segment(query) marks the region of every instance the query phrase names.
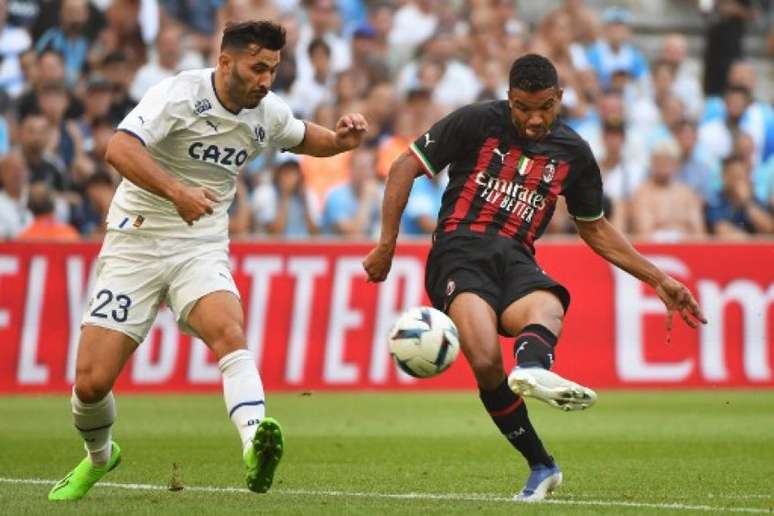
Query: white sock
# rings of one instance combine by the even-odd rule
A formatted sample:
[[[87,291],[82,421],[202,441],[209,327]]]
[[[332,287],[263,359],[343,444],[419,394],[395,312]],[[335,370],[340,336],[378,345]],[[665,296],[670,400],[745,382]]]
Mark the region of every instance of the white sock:
[[[232,352],[221,358],[218,363],[223,379],[224,398],[229,417],[238,430],[244,450],[250,445],[254,436],[257,426],[265,415],[264,391],[253,354],[245,348]]]
[[[86,450],[93,465],[102,466],[108,462],[111,456],[111,428],[116,417],[115,401],[111,390],[102,400],[95,403],[86,403],[80,400],[73,389],[71,400],[72,411],[74,419],[74,424],[84,440]]]

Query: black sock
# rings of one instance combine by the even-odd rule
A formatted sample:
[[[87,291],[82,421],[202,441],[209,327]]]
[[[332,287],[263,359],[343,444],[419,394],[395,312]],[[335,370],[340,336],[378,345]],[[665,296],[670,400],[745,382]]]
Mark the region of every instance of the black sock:
[[[509,387],[505,379],[497,388],[491,391],[479,390],[480,397],[486,409],[501,432],[508,440],[525,458],[530,466],[537,464],[553,465],[553,458],[547,453],[529,419],[526,407],[522,398],[516,395]]]
[[[555,354],[554,350],[557,342],[557,338],[547,327],[537,324],[530,324],[522,329],[516,337],[514,344],[514,355],[519,366],[538,366],[549,370],[555,359]]]

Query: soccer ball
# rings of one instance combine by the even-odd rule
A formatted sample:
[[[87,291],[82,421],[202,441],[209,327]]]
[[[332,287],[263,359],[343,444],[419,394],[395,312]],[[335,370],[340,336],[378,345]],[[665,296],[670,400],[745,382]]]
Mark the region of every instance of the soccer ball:
[[[401,315],[395,323],[389,334],[389,347],[391,355],[399,368],[406,373],[414,377],[425,378],[434,376],[444,371],[453,363],[459,352],[459,338],[457,329],[451,319],[442,312],[430,307],[416,307],[408,310]]]

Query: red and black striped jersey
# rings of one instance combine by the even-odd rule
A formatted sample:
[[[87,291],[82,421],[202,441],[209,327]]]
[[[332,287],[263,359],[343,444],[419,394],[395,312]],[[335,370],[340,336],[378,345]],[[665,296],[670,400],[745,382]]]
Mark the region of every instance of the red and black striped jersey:
[[[601,172],[587,143],[569,127],[557,120],[545,137],[537,141],[529,140],[519,135],[513,123],[507,101],[488,101],[465,106],[443,118],[411,144],[410,148],[430,176],[449,166],[449,182],[443,196],[437,231],[441,233],[470,233],[502,236],[519,240],[534,250],[533,243],[544,231],[553,213],[558,195],[564,195],[571,215],[580,220],[594,220],[603,216]]]

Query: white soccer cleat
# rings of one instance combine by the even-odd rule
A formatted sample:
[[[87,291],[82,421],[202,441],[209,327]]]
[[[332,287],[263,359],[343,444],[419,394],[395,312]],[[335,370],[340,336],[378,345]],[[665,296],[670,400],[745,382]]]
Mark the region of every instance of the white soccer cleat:
[[[561,471],[557,465],[547,466],[540,464],[532,467],[526,484],[522,491],[513,497],[513,501],[526,502],[538,502],[544,500],[548,494],[550,494],[561,485],[563,477]]]
[[[581,410],[588,408],[595,403],[597,396],[593,390],[565,379],[555,373],[540,367],[523,367],[515,366],[508,378],[508,383],[510,387],[517,395],[535,398],[564,411]]]

